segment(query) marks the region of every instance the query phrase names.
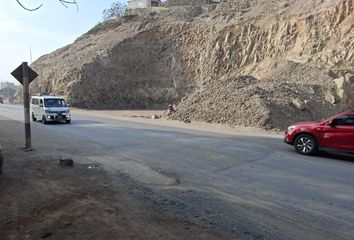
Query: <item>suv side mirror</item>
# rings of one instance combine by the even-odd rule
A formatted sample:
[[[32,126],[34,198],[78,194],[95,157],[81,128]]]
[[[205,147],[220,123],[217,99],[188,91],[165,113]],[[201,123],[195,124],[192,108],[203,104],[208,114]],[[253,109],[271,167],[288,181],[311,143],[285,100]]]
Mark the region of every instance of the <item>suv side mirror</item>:
[[[335,126],[334,120],[332,120],[328,122],[327,123],[326,125],[333,127]]]

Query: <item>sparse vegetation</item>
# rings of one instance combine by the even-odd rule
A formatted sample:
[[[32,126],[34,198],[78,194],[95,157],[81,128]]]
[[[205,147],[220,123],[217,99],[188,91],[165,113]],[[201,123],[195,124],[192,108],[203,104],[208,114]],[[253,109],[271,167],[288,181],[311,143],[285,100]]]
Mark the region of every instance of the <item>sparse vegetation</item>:
[[[103,20],[106,21],[115,19],[119,17],[123,16],[127,8],[127,5],[124,3],[122,3],[118,1],[113,3],[112,3],[111,7],[103,11]]]

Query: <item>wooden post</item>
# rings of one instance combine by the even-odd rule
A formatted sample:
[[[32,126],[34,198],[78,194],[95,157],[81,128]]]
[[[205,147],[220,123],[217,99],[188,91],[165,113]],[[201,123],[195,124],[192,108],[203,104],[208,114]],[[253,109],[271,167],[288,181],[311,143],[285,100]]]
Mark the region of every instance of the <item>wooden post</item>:
[[[29,87],[29,79],[28,68],[28,64],[27,62],[23,62],[22,64],[23,78],[23,90],[24,110],[25,128],[25,132],[26,150],[31,150],[31,136],[30,117],[30,110]]]

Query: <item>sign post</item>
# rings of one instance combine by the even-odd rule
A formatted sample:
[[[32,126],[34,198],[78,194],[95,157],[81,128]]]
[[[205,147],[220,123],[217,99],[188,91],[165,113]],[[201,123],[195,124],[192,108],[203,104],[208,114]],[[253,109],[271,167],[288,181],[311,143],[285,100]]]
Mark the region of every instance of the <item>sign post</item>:
[[[27,62],[23,62],[22,64],[23,78],[23,91],[24,109],[25,125],[26,151],[27,149],[30,150],[31,148],[31,135],[30,120],[29,97],[29,86],[28,67]]]
[[[29,67],[27,62],[23,62],[20,66],[11,73],[23,86],[23,94],[24,108],[25,130],[25,148],[27,151],[32,149],[31,142],[31,137],[30,116],[30,105],[29,86],[30,82],[31,82],[39,75],[35,72]]]

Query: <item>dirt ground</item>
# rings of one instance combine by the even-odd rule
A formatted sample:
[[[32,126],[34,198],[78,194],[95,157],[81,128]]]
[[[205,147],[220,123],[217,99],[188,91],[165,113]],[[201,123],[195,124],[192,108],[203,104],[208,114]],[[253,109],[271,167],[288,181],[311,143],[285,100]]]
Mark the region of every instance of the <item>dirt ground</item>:
[[[33,151],[25,153],[24,148],[23,124],[0,117],[0,142],[4,151],[5,159],[3,173],[0,177],[0,240],[37,239],[76,239],[155,239],[227,239],[206,229],[178,219],[173,219],[160,212],[157,207],[135,199],[129,193],[129,189],[121,187],[119,182],[113,178],[97,164],[90,162],[86,153],[92,146],[80,142],[74,139],[64,138],[54,138],[43,133],[36,133],[34,143],[38,147]],[[73,157],[75,162],[73,167],[63,167],[58,164],[60,158]]]

